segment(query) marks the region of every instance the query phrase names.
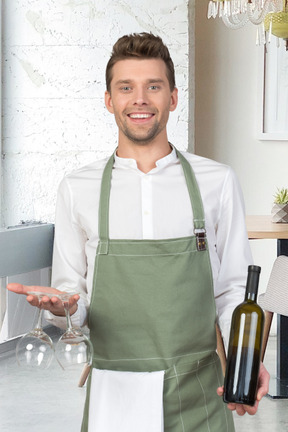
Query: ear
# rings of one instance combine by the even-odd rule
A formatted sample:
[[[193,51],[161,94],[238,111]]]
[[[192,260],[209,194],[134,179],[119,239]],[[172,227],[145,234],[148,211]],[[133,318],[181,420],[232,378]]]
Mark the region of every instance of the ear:
[[[107,109],[110,113],[114,113],[113,104],[111,94],[110,92],[106,91],[105,94],[105,104]]]
[[[178,89],[175,87],[172,92],[171,94],[170,109],[171,112],[175,110],[177,106],[178,102]]]

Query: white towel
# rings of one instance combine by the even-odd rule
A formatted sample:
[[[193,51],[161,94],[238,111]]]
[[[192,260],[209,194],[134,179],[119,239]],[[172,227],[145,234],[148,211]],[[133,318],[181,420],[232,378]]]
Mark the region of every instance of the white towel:
[[[163,417],[163,389],[164,371],[150,372],[124,372],[93,369],[92,376],[89,411],[89,432],[164,432]]]

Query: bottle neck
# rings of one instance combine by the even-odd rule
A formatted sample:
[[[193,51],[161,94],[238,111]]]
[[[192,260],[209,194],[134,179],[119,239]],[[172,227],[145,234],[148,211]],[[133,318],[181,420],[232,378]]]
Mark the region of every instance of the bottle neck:
[[[251,301],[256,302],[257,300],[257,293],[250,292],[246,292],[245,297],[245,301]]]
[[[256,302],[257,300],[258,287],[259,281],[260,271],[260,267],[256,266],[249,266],[248,269],[248,274],[246,288],[245,297],[245,301],[251,301]]]

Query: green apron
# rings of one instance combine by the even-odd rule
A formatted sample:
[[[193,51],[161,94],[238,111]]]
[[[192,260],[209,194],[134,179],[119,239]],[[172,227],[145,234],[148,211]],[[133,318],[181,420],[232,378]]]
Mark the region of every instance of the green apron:
[[[103,173],[99,210],[99,242],[96,255],[92,295],[89,314],[90,337],[94,348],[93,368],[118,371],[145,372],[165,370],[163,395],[165,432],[234,432],[232,415],[215,391],[223,382],[220,362],[216,352],[216,340],[215,327],[216,313],[211,266],[205,232],[203,205],[195,175],[190,165],[180,152],[176,152],[183,168],[193,210],[195,235],[189,237],[158,240],[114,240],[109,238],[109,201],[114,155],[109,159]],[[81,432],[88,432],[89,397],[91,380],[91,375],[87,387],[87,395]]]

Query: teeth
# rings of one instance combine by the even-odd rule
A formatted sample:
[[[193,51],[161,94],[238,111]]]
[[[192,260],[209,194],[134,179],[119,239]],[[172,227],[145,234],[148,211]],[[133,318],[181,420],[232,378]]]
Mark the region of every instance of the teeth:
[[[138,114],[130,114],[130,117],[133,118],[137,119],[137,118],[141,119],[148,118],[152,116],[152,114],[136,113]]]

